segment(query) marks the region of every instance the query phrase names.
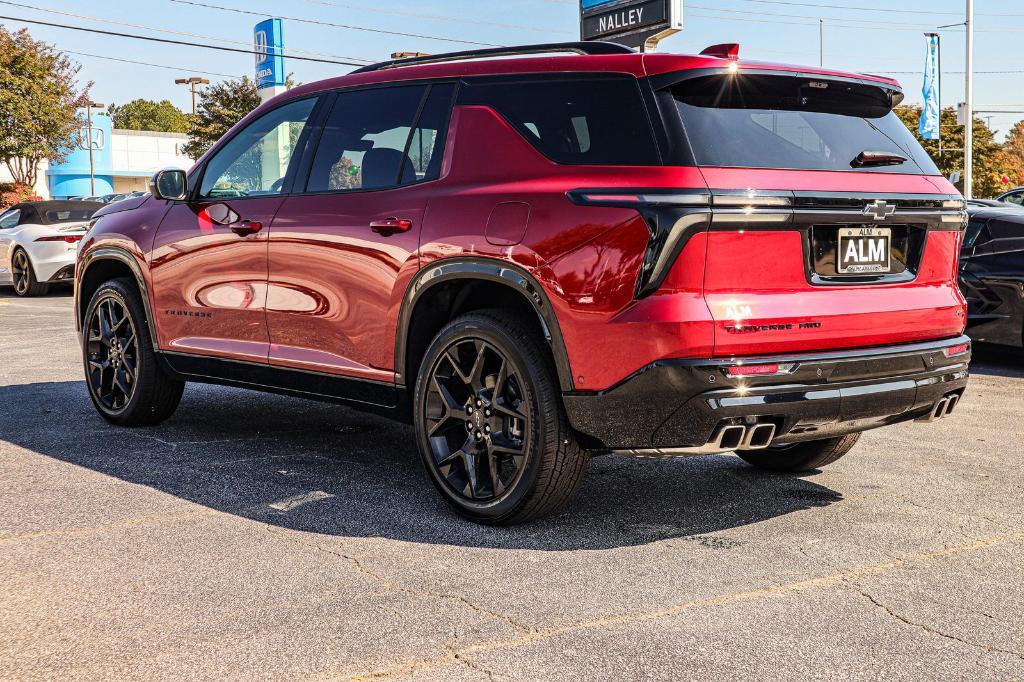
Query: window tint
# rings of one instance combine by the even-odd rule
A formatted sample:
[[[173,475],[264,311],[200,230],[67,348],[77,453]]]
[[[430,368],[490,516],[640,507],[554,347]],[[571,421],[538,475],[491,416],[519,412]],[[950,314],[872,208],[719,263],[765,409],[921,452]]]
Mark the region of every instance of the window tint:
[[[1024,237],[1024,221],[1018,221],[1002,219],[993,219],[989,221],[988,228],[989,233],[994,240],[1003,239],[1014,239]]]
[[[584,78],[573,80],[529,81],[509,81],[469,84],[460,92],[459,103],[463,105],[481,105],[493,107],[540,152],[557,163],[589,165],[657,165],[661,163],[637,81],[628,77],[613,78]]]
[[[909,130],[891,110],[888,94],[880,87],[782,76],[745,76],[741,78],[715,75],[685,81],[671,90],[697,164],[709,166],[862,171],[938,175],[939,171]],[[906,161],[889,165],[854,166],[853,161],[863,152],[884,152],[904,157]]]
[[[378,189],[409,184],[436,177],[440,168],[440,149],[435,150],[443,134],[442,128],[447,122],[452,96],[452,84],[430,86],[420,85],[390,87],[339,93],[326,123],[314,159],[306,189],[311,192]],[[418,123],[415,122],[422,105],[423,110]]]
[[[61,210],[51,210],[45,212],[45,223],[52,224],[67,222],[79,222],[89,220],[97,209],[65,209]]]
[[[971,217],[968,222],[963,241],[963,248],[969,248],[975,246],[985,226],[986,222],[983,218]]]
[[[417,181],[433,180],[439,177],[443,159],[444,147],[454,91],[454,84],[438,84],[431,87],[419,118],[410,138],[408,149],[408,156],[412,164]]]
[[[1020,205],[1024,205],[1024,192],[1017,192],[1019,193],[1010,194],[1003,197],[1002,201],[1020,206]]]
[[[0,229],[8,229],[17,226],[21,211],[16,209],[5,212],[0,217]]]
[[[286,104],[258,118],[237,134],[209,160],[205,170],[200,191],[202,197],[217,198],[256,196],[281,193],[290,162],[301,134],[316,102],[316,98],[307,98]]]

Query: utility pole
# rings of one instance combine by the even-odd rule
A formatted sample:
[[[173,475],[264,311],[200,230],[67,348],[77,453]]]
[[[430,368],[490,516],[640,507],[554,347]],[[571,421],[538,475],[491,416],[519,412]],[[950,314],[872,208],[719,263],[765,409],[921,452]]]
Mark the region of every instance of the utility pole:
[[[824,19],[819,17],[819,67],[824,67],[824,40],[823,33]]]
[[[210,84],[209,80],[197,76],[193,76],[188,78],[175,80],[175,84],[184,85],[189,85],[191,90],[192,108],[192,115],[195,116],[196,112],[196,86],[201,85]]]
[[[973,198],[972,194],[973,134],[973,46],[974,38],[973,34],[974,0],[966,0],[966,56],[965,69],[966,73],[965,86],[965,117],[964,140],[965,144],[964,163],[964,198],[969,199]]]
[[[101,109],[106,105],[90,100],[86,102],[87,116],[87,147],[89,156],[90,176],[90,195],[95,197],[95,182],[93,146],[94,146],[91,110],[93,107]]]

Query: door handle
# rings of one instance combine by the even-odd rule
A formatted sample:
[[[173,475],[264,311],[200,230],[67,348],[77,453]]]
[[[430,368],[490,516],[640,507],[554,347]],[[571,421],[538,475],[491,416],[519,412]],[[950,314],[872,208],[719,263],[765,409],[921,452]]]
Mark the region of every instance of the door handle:
[[[370,222],[370,229],[383,235],[409,231],[412,227],[412,221],[407,219],[402,219],[394,217],[383,219]]]
[[[262,229],[262,223],[248,220],[242,220],[242,221],[231,226],[232,231],[241,236],[245,236],[257,233]]]

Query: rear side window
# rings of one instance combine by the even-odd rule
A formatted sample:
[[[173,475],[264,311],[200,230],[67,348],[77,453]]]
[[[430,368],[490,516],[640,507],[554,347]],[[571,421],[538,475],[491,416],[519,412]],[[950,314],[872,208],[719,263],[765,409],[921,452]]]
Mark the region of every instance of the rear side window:
[[[660,159],[638,83],[631,76],[564,80],[507,80],[487,82],[469,82],[460,90],[459,105],[481,105],[493,108],[540,152],[553,161],[563,164],[594,165],[660,165]]]
[[[306,189],[310,192],[325,192],[379,189],[408,185],[439,177],[443,152],[443,140],[453,97],[454,84],[396,86],[339,93],[318,145]]]
[[[786,76],[742,75],[717,75],[687,80],[671,89],[671,96],[678,111],[696,163],[702,166],[861,171],[939,175],[938,169],[907,128],[891,110],[889,94],[881,88],[869,85]]]

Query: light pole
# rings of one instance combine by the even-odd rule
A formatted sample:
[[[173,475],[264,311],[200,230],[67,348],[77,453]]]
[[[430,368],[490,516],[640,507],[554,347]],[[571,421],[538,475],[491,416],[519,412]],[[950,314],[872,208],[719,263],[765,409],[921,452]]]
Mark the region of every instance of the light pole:
[[[965,117],[964,139],[965,143],[964,166],[964,196],[967,200],[972,198],[973,135],[973,30],[974,0],[966,0],[966,56],[965,69],[966,73],[965,88]]]
[[[92,124],[91,111],[94,107],[100,109],[105,108],[104,104],[89,100],[86,102],[87,116],[87,147],[89,155],[90,177],[90,195],[95,197],[95,182],[94,167],[93,144],[93,128]]]
[[[823,67],[824,57],[824,19],[819,17],[819,67]]]
[[[193,76],[188,78],[175,80],[175,84],[184,85],[189,85],[191,90],[192,106],[192,113],[194,117],[196,113],[196,86],[201,85],[210,84],[209,80],[197,76]]]

